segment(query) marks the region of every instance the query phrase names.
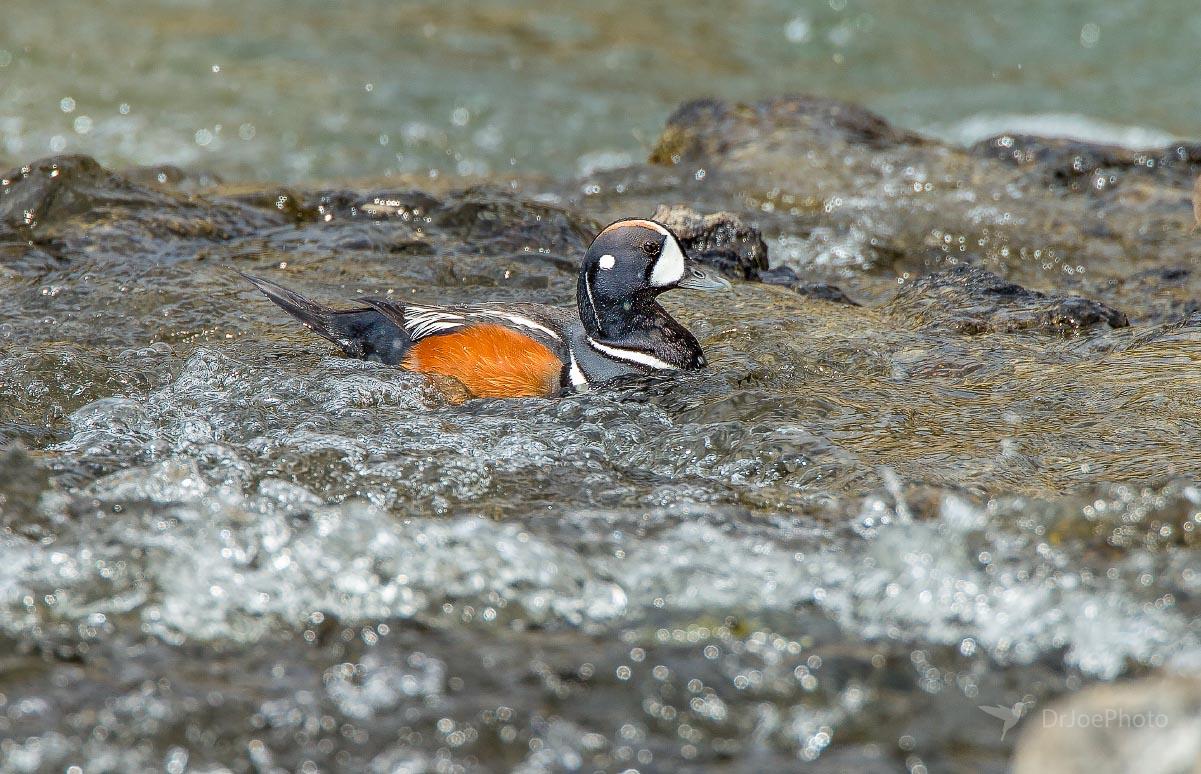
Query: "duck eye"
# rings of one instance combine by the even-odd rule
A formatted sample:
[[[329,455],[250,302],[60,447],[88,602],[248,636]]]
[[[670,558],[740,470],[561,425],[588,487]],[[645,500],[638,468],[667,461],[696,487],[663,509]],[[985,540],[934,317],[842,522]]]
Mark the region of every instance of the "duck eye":
[[[653,257],[658,255],[661,250],[661,245],[659,242],[652,240],[648,240],[642,244],[642,249],[648,256]]]

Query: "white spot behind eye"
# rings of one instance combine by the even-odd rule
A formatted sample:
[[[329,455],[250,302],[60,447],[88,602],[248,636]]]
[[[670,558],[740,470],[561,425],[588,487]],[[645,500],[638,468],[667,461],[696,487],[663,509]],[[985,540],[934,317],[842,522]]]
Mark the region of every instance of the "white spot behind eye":
[[[604,254],[599,260],[599,267],[604,270],[609,270],[613,268],[615,264],[615,257],[610,254]]]

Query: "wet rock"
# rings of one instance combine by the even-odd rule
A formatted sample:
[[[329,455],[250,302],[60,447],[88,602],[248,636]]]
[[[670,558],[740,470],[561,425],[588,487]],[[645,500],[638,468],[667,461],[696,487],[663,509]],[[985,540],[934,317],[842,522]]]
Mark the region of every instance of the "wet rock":
[[[1067,774],[1123,774],[1134,771],[1150,774],[1192,774],[1201,770],[1201,679],[1164,675],[1110,685],[1093,686],[1045,708],[1035,708],[1023,722],[1013,764],[1014,774],[1041,774],[1046,771]]]
[[[572,255],[578,259],[599,229],[597,224],[563,208],[524,199],[510,192],[486,187],[473,187],[446,198],[442,206],[431,213],[431,223],[482,254],[547,252]]]
[[[222,178],[213,173],[204,171],[189,171],[170,164],[131,167],[121,170],[119,174],[123,178],[139,185],[158,186],[190,192],[206,189],[219,185],[223,182]]]
[[[758,279],[760,273],[768,268],[767,247],[760,232],[733,213],[723,211],[706,215],[684,205],[664,206],[657,208],[652,218],[670,228],[681,241],[690,256],[730,276],[747,280]]]
[[[521,196],[515,192],[490,186],[476,186],[435,196],[421,191],[379,191],[366,196],[352,192],[322,192],[315,205],[319,220],[326,228],[348,232],[340,247],[359,244],[361,248],[407,256],[431,256],[441,249],[477,256],[533,258],[556,269],[576,272],[579,258],[598,229],[598,223],[569,210]],[[373,231],[362,228],[363,221],[370,221],[386,231]],[[488,266],[479,262],[477,269],[485,270]]]
[[[896,128],[879,116],[856,105],[818,96],[801,95],[764,100],[753,104],[734,104],[719,100],[705,99],[686,103],[671,115],[649,161],[656,164],[675,164],[734,155],[761,145],[793,142],[802,136],[804,144],[837,141],[876,149],[899,144],[926,142],[920,135]]]
[[[794,270],[789,267],[777,267],[760,272],[758,279],[765,283],[786,286],[803,296],[845,305],[860,306],[857,302],[850,298],[842,289],[835,285],[823,282],[807,282],[802,280]]]
[[[1046,138],[1026,134],[1006,133],[982,140],[969,148],[971,153],[1024,168],[1037,170],[1048,182],[1071,183],[1077,179],[1131,172],[1171,179],[1182,186],[1190,179],[1192,166],[1201,164],[1201,143],[1177,143],[1161,148],[1138,150],[1065,138]]]
[[[887,306],[889,312],[922,327],[933,326],[971,335],[988,332],[1036,331],[1066,335],[1104,324],[1112,328],[1126,327],[1128,323],[1126,315],[1102,303],[1084,298],[1052,295],[1030,290],[977,267],[959,266],[951,270],[920,277],[902,289]]]
[[[319,204],[293,190],[286,188],[267,189],[230,197],[232,200],[247,204],[256,208],[268,210],[273,209],[278,211],[292,222],[298,224],[316,222],[322,215]]]
[[[210,200],[160,188],[145,187],[108,170],[88,156],[70,155],[46,158],[9,171],[0,176],[0,256],[10,252],[3,243],[26,245],[31,243],[61,258],[96,252],[98,244],[108,252],[128,258],[144,257],[159,262],[196,254],[194,248],[166,249],[164,243],[190,240],[221,241],[259,229],[286,222],[283,216],[273,217],[270,210],[254,208],[229,200]]]
[[[382,219],[421,222],[431,213],[443,207],[443,202],[438,198],[426,192],[414,190],[375,192],[365,201],[360,197],[336,191],[326,192],[321,195],[319,206],[323,211],[342,217],[356,217],[363,216]]]
[[[1146,282],[1151,285],[1165,285],[1170,284],[1175,285],[1187,281],[1193,274],[1192,270],[1183,266],[1172,266],[1148,270],[1134,275],[1131,279]]]
[[[0,222],[12,228],[30,232],[92,211],[100,206],[168,207],[172,202],[169,198],[134,185],[129,181],[108,171],[92,158],[80,155],[69,155],[42,159],[4,173],[0,178]]]

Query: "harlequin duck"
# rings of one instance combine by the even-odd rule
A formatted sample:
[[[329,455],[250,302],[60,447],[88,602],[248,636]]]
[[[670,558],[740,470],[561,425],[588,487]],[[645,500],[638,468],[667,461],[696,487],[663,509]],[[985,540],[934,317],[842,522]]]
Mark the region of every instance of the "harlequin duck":
[[[658,222],[642,219],[622,219],[604,228],[584,254],[577,284],[576,309],[523,303],[452,306],[406,303],[371,297],[357,299],[367,306],[343,311],[328,308],[268,280],[242,274],[269,298],[315,332],[340,346],[348,356],[392,364],[417,372],[455,378],[475,397],[552,397],[571,390],[580,391],[623,375],[703,368],[707,362],[695,337],[656,301],[659,294],[675,288],[714,290],[731,288],[727,279],[708,273],[686,255],[675,234]]]

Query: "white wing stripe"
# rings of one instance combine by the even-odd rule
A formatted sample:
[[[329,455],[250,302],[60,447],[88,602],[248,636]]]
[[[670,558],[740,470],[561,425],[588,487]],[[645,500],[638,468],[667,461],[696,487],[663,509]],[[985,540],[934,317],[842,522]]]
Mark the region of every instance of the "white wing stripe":
[[[540,331],[546,334],[556,340],[560,340],[560,335],[548,328],[528,318],[515,314],[496,311],[497,312],[484,312],[483,315],[488,316],[495,317],[507,320],[518,326]]]
[[[472,321],[482,321],[490,319],[506,321],[516,326],[541,332],[556,341],[561,341],[560,335],[553,330],[527,317],[508,312],[488,310],[468,310],[461,314],[428,307],[411,305],[406,307],[404,314],[405,330],[414,338],[418,339],[439,332],[464,326]]]
[[[404,313],[405,329],[413,339],[419,339],[435,333],[460,327],[464,321],[464,316],[418,306],[407,306]]]

